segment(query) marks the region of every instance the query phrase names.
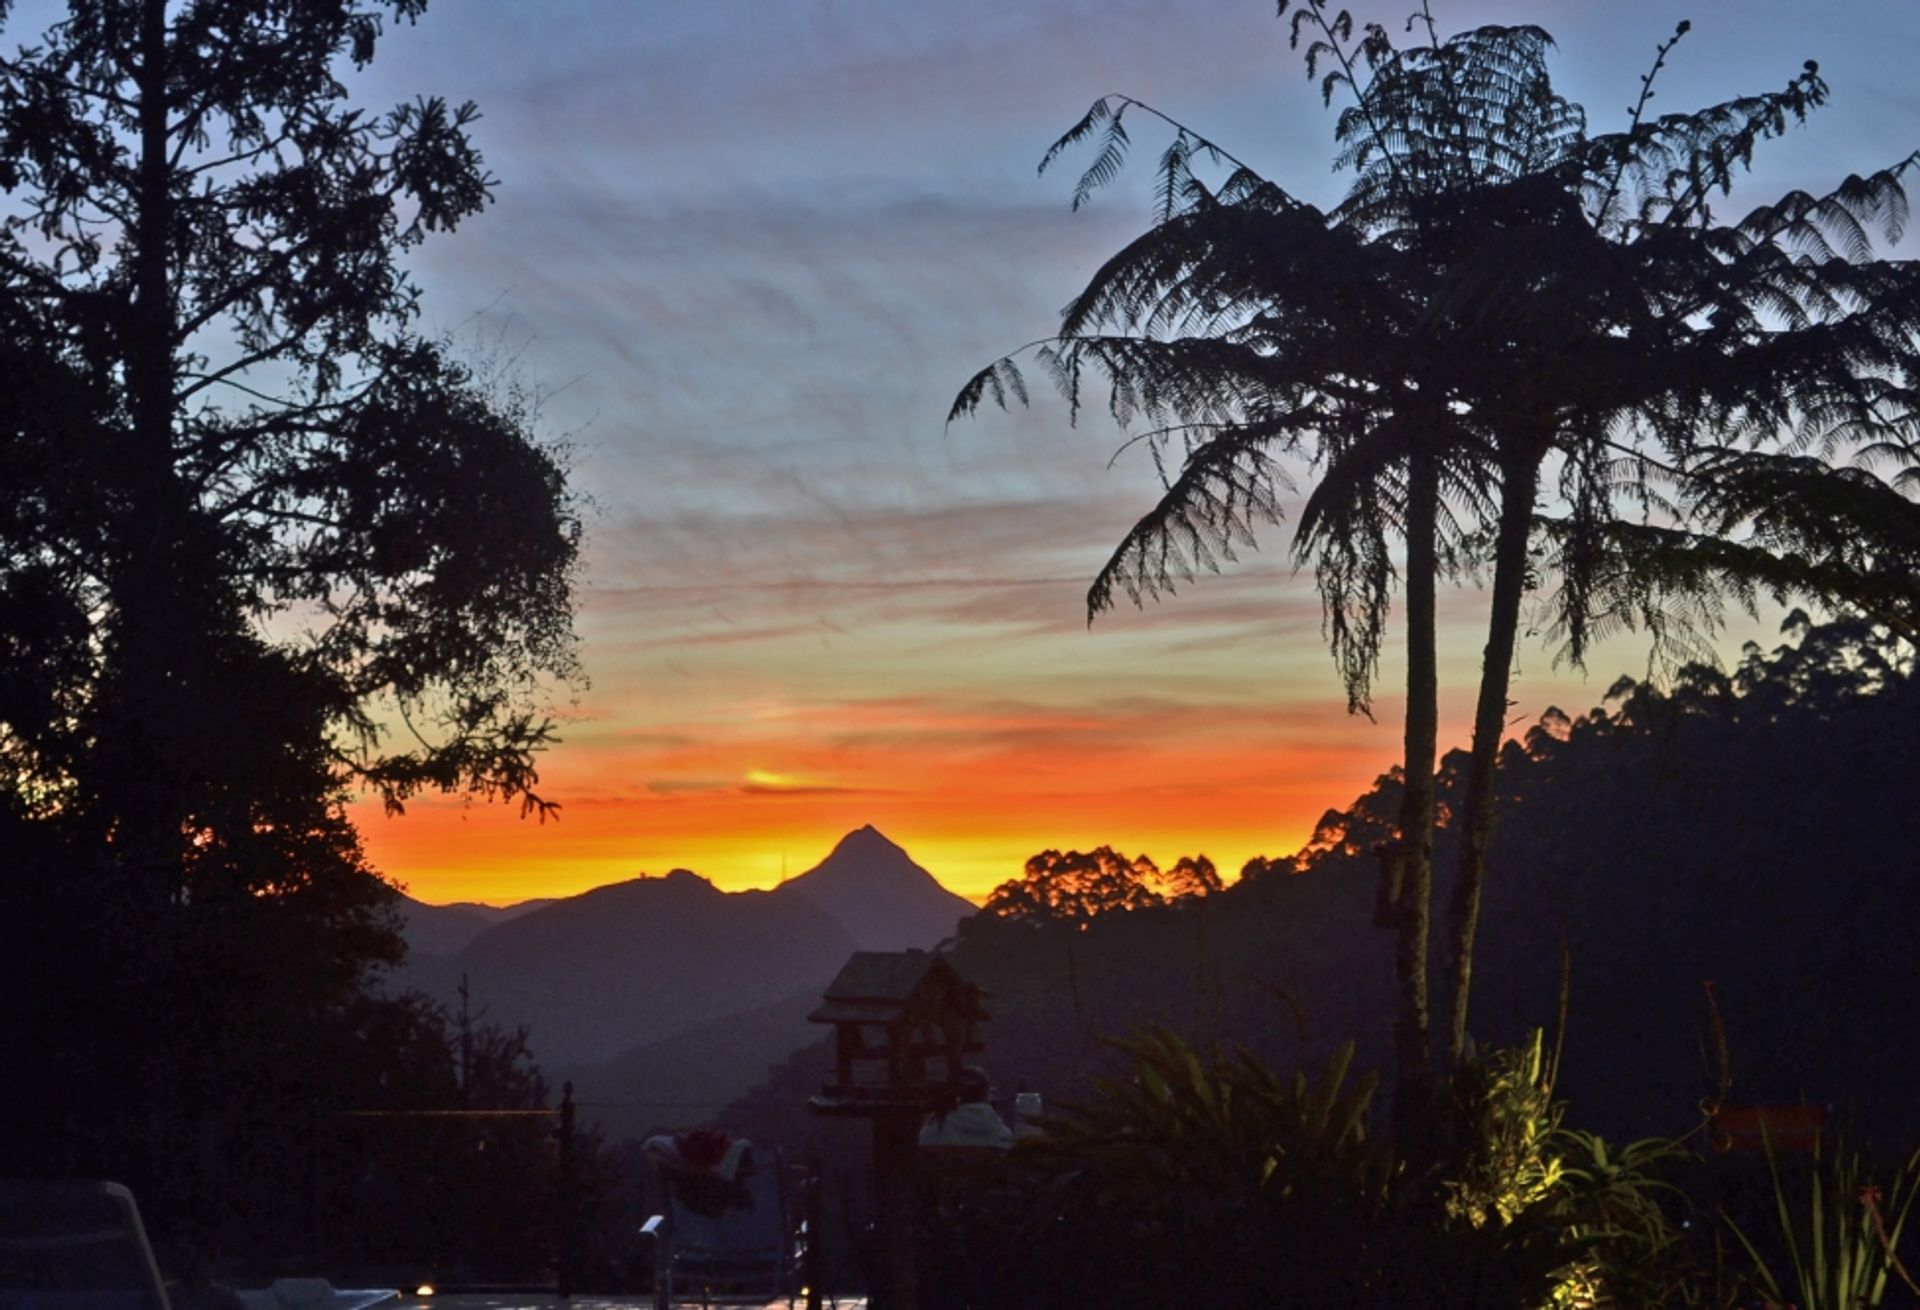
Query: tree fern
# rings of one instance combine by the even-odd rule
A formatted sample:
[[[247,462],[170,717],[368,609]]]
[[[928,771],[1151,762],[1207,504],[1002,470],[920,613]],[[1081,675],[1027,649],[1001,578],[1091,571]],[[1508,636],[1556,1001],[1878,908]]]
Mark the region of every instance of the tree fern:
[[[1920,491],[1920,269],[1877,259],[1905,230],[1910,157],[1821,193],[1793,191],[1726,223],[1713,210],[1760,147],[1825,104],[1829,90],[1811,62],[1782,87],[1681,114],[1649,115],[1654,86],[1688,27],[1659,44],[1622,131],[1590,135],[1585,112],[1552,87],[1550,35],[1535,26],[1486,26],[1442,38],[1425,4],[1406,23],[1427,40],[1399,48],[1383,28],[1316,0],[1281,0],[1279,8],[1322,96],[1350,95],[1335,122],[1335,162],[1352,184],[1331,211],[1305,204],[1187,125],[1127,96],[1106,96],[1047,151],[1043,169],[1072,147],[1095,150],[1072,195],[1076,207],[1119,174],[1130,143],[1121,121],[1130,110],[1158,117],[1172,133],[1155,169],[1152,226],[1099,267],[1035,355],[1077,415],[1088,370],[1107,385],[1109,414],[1124,428],[1143,423],[1164,491],[1117,548],[1089,591],[1090,618],[1124,593],[1138,604],[1227,561],[1280,518],[1284,473],[1297,468],[1315,480],[1293,540],[1295,559],[1316,571],[1326,639],[1352,709],[1367,708],[1390,602],[1448,569],[1491,565],[1492,610],[1469,782],[1451,974],[1450,1059],[1462,1042],[1481,866],[1521,597],[1537,590],[1547,633],[1576,661],[1606,632],[1630,629],[1645,635],[1657,669],[1705,658],[1726,609],[1772,595],[1853,608],[1893,625],[1913,623],[1912,495]],[[955,415],[1004,398],[1017,371],[1002,360],[964,388]],[[1432,828],[1418,784],[1408,786],[1402,836]],[[1534,503],[1551,468],[1567,512],[1545,517]],[[1432,716],[1431,690],[1409,691],[1409,715]]]

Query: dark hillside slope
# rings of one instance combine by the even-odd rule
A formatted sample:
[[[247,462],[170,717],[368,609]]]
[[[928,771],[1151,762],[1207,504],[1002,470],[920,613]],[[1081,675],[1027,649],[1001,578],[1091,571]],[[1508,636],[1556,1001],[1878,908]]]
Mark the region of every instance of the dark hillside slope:
[[[1727,1033],[1733,1101],[1829,1101],[1869,1131],[1920,1137],[1920,1118],[1907,1091],[1920,1075],[1920,1050],[1908,1037],[1920,999],[1920,963],[1911,941],[1920,921],[1920,685],[1836,628],[1815,629],[1767,658],[1753,652],[1731,681],[1696,674],[1666,696],[1623,685],[1610,713],[1535,731],[1511,756],[1487,893],[1481,962],[1485,1017],[1473,1029],[1499,1034],[1525,996],[1553,991],[1557,933],[1565,932],[1573,968],[1566,1088],[1583,1103],[1619,1112],[1633,1127],[1666,1125],[1718,1090],[1704,983],[1712,981]]]
[[[677,870],[664,877],[635,879],[570,897],[491,928],[454,956],[423,963],[413,981],[434,995],[449,996],[463,973],[490,1021],[531,1027],[533,1052],[548,1068],[591,1063],[699,1024],[780,1001],[813,979],[828,980],[853,948],[852,940],[835,920],[806,901],[765,892],[723,893],[692,872]]]
[[[1624,682],[1605,708],[1576,721],[1553,717],[1506,750],[1501,811],[1486,888],[1471,1031],[1482,1042],[1506,1043],[1555,1018],[1562,937],[1570,960],[1569,1026],[1563,1084],[1577,1123],[1613,1134],[1686,1131],[1717,1084],[1703,982],[1712,981],[1729,1040],[1732,1100],[1828,1102],[1861,1133],[1911,1143],[1920,1127],[1909,1090],[1920,1078],[1920,1046],[1910,1039],[1920,998],[1920,959],[1910,939],[1920,924],[1920,685],[1845,628],[1813,629],[1769,656],[1753,652],[1729,679],[1695,670],[1667,696]],[[1390,933],[1372,925],[1378,815],[1394,813],[1391,776],[1346,811],[1330,813],[1310,847],[1200,905],[1111,916],[1083,932],[980,918],[970,921],[952,958],[990,993],[986,1061],[1005,1101],[1018,1084],[1069,1097],[1112,1058],[1097,1037],[1145,1021],[1168,1023],[1198,1040],[1241,1042],[1283,1067],[1320,1060],[1346,1036],[1360,1041],[1359,1066],[1387,1069],[1392,1005]],[[797,1108],[823,1070],[818,1051],[798,1057],[731,1113],[767,1133],[808,1131]],[[1442,837],[1435,951],[1442,950],[1452,846]],[[1443,795],[1457,803],[1465,760],[1456,754],[1443,769]]]
[[[944,888],[899,847],[869,825],[846,835],[817,867],[771,891],[724,893],[685,869],[660,878],[638,878],[536,906],[495,909],[471,905],[429,906],[402,901],[412,953],[394,981],[452,1005],[462,976],[487,1020],[530,1029],[531,1046],[548,1070],[574,1076],[580,1095],[603,1103],[603,1121],[616,1131],[685,1120],[737,1096],[777,1060],[814,1037],[795,998],[815,997],[854,949],[928,948],[949,937],[976,907]]]
[[[554,1070],[554,1082],[572,1081],[585,1120],[602,1128],[611,1139],[642,1138],[664,1130],[680,1130],[710,1121],[727,1104],[768,1076],[769,1066],[819,1038],[822,1030],[806,1020],[828,979],[823,979],[774,1004],[728,1014],[624,1051],[604,1061]]]
[[[470,902],[458,902],[441,905],[423,903],[403,894],[398,905],[402,931],[410,955],[449,955],[459,951],[488,929],[553,903],[550,899],[537,899],[499,907]]]
[[[1362,1036],[1361,1062],[1378,1066],[1388,1050],[1391,939],[1371,923],[1374,888],[1371,873],[1344,870],[1321,877],[1274,879],[1222,893],[1208,902],[1108,916],[1082,932],[1070,924],[1017,922],[980,915],[967,921],[949,957],[966,977],[988,990],[984,1063],[1004,1112],[1018,1089],[1038,1090],[1051,1100],[1083,1093],[1091,1077],[1120,1068],[1106,1037],[1141,1023],[1164,1023],[1198,1040],[1243,1043],[1282,1066],[1322,1059],[1351,1034]],[[819,1041],[774,1070],[772,1078],[726,1112],[722,1121],[757,1139],[797,1144],[833,1159],[850,1141],[842,1123],[809,1119],[803,1104],[829,1073],[826,1043]]]

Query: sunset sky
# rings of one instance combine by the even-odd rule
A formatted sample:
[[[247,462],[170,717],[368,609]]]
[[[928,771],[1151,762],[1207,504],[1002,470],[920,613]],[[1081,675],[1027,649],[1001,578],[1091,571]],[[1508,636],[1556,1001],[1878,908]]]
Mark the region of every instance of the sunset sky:
[[[687,866],[733,890],[808,869],[849,829],[872,822],[961,894],[981,895],[1041,848],[1113,845],[1161,861],[1204,851],[1224,869],[1298,848],[1324,808],[1346,803],[1398,754],[1398,663],[1388,660],[1373,722],[1345,715],[1310,580],[1289,568],[1285,525],[1236,566],[1160,604],[1085,622],[1085,584],[1157,490],[1152,467],[1099,413],[1070,429],[1063,404],[1036,384],[1033,409],[942,427],[953,394],[980,365],[1047,332],[1086,275],[1148,221],[1147,177],[1165,138],[1138,124],[1135,159],[1121,183],[1076,215],[1067,206],[1080,158],[1037,178],[1040,153],[1103,92],[1130,92],[1182,118],[1308,199],[1330,204],[1344,185],[1330,170],[1332,124],[1268,0],[788,0],[562,0],[509,4],[439,0],[417,28],[396,30],[354,91],[369,106],[426,93],[480,102],[479,142],[500,185],[491,211],[417,253],[429,329],[448,331],[546,393],[542,427],[571,445],[575,486],[592,501],[579,627],[589,675],[541,772],[559,822],[521,821],[516,808],[421,799],[399,820],[355,809],[374,862],[423,900],[514,901]],[[1920,7],[1910,1],[1458,4],[1435,0],[1441,27],[1535,20],[1561,41],[1556,76],[1598,129],[1620,125],[1656,44],[1691,18],[1655,107],[1676,109],[1783,84],[1813,57],[1834,88],[1833,104],[1761,156],[1751,199],[1894,161],[1920,144]],[[1553,703],[1577,712],[1646,660],[1631,638],[1603,649],[1585,680],[1525,644],[1513,718],[1522,727]],[[1463,742],[1481,638],[1481,596],[1463,590],[1444,601],[1445,740]],[[1412,0],[1357,11],[1398,26]]]

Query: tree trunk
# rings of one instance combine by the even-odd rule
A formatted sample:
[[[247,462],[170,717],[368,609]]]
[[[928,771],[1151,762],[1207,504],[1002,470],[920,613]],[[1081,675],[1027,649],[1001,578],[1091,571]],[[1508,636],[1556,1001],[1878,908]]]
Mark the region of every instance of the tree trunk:
[[[180,754],[187,727],[183,720],[186,605],[181,594],[181,550],[186,516],[173,458],[173,322],[169,263],[172,220],[168,137],[166,5],[163,0],[147,0],[143,7],[137,84],[139,133],[136,208],[133,225],[132,302],[121,344],[129,397],[125,455],[117,462],[125,472],[125,529],[116,595],[120,705],[107,799],[121,827],[122,868],[142,883],[142,904],[161,912],[175,891],[182,819],[178,798],[188,773]]]
[[[1406,620],[1408,660],[1404,755],[1404,788],[1397,841],[1384,858],[1397,862],[1395,919],[1398,932],[1396,958],[1399,1004],[1395,1033],[1397,1076],[1393,1118],[1402,1145],[1410,1148],[1423,1138],[1430,1118],[1431,1080],[1429,977],[1429,939],[1438,719],[1436,637],[1437,522],[1439,490],[1437,455],[1422,449],[1410,457],[1406,530],[1407,550]]]
[[[166,0],[143,0],[134,81],[139,103],[131,241],[130,296],[118,342],[129,402],[114,460],[124,507],[112,593],[115,616],[109,652],[111,692],[102,733],[101,821],[112,824],[111,853],[123,939],[135,944],[126,956],[127,984],[147,1006],[147,1025],[136,1041],[144,1136],[155,1212],[163,1216],[181,1214],[202,1185],[181,1162],[193,1162],[200,1110],[192,1089],[201,1053],[184,1037],[189,1011],[184,991],[188,950],[178,896],[183,882],[183,831],[195,771],[185,749],[192,733],[186,675],[188,636],[194,615],[182,588],[186,497],[174,464],[173,333]]]
[[[1507,464],[1503,476],[1488,633],[1471,743],[1471,761],[1464,803],[1455,823],[1459,839],[1458,860],[1449,909],[1450,958],[1447,976],[1448,1027],[1443,1069],[1448,1077],[1457,1072],[1464,1055],[1474,952],[1487,851],[1495,823],[1495,786],[1499,750],[1504,732],[1520,606],[1526,589],[1527,549],[1543,454],[1529,451]]]

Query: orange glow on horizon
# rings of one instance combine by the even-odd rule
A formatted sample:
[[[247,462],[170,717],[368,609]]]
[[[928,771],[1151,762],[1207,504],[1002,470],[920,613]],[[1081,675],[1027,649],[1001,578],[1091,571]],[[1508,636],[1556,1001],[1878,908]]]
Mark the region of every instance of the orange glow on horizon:
[[[682,680],[670,664],[655,683],[624,672],[570,716],[561,745],[542,758],[540,794],[563,807],[555,821],[520,819],[518,808],[435,796],[416,798],[396,820],[370,800],[351,807],[372,864],[421,901],[504,903],[564,896],[640,876],[687,867],[727,891],[767,888],[816,866],[846,833],[871,823],[952,891],[978,902],[1040,850],[1110,847],[1169,866],[1183,855],[1207,855],[1228,880],[1253,856],[1283,857],[1301,849],[1326,810],[1348,806],[1401,757],[1401,699],[1384,693],[1374,701],[1374,718],[1351,716],[1320,662],[1262,664],[1242,650],[1203,645],[1178,653],[1178,680],[1118,676],[1095,660],[1122,643],[1042,643],[1027,672],[990,666],[1009,649],[988,642],[969,681],[955,664],[934,679],[929,655],[958,656],[953,645],[866,652],[867,665],[855,671],[792,660],[777,671],[712,666]],[[1600,700],[1600,689],[1575,672],[1534,667],[1514,685],[1510,731],[1521,732],[1551,705],[1577,713]],[[1469,622],[1443,646],[1442,751],[1466,745],[1478,664]],[[1401,675],[1389,661],[1375,686],[1391,689]]]
[[[869,822],[950,890],[978,904],[1000,883],[1019,876],[1026,859],[1046,848],[1086,849],[1105,844],[1168,866],[1181,856],[1207,854],[1230,881],[1253,855],[1289,855],[1305,843],[1325,805],[1308,805],[1292,819],[1260,824],[1256,831],[1230,820],[1213,825],[1206,839],[1185,828],[1148,828],[1094,816],[1053,826],[1000,824],[990,831],[970,832],[914,821],[890,822],[885,815],[824,814],[812,822],[784,815],[776,828],[753,834],[684,832],[670,845],[657,834],[638,836],[648,816],[627,806],[577,806],[543,827],[505,807],[412,807],[405,818],[391,821],[375,807],[363,807],[354,815],[373,863],[418,900],[437,904],[461,900],[502,906],[537,897],[564,897],[623,880],[687,867],[728,892],[768,888],[817,866],[845,834]]]
[[[1254,855],[1287,855],[1305,843],[1322,812],[1363,792],[1391,756],[1392,730],[1331,709],[1126,706],[1105,713],[1017,714],[1001,707],[928,713],[899,703],[831,706],[832,733],[812,709],[788,715],[776,761],[764,738],[738,742],[661,740],[638,748],[604,736],[556,754],[540,790],[563,807],[555,821],[522,820],[516,807],[435,797],[416,800],[395,820],[367,801],[353,811],[373,863],[422,901],[503,903],[575,893],[637,876],[688,867],[728,891],[770,887],[817,865],[845,833],[871,823],[955,893],[979,901],[1043,848],[1087,849],[1106,844],[1169,866],[1180,856],[1206,854],[1229,879]]]

